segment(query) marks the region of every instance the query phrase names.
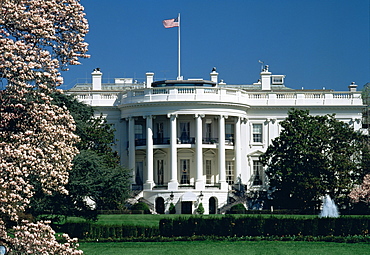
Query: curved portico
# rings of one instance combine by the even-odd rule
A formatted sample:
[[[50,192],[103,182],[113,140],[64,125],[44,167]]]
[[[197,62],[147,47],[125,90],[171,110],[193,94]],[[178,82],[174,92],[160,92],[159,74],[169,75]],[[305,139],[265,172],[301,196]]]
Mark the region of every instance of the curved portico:
[[[144,179],[141,183],[133,183],[139,185],[144,184],[144,190],[163,189],[171,191],[175,191],[183,188],[203,191],[209,188],[228,191],[228,184],[233,184],[241,173],[240,164],[240,142],[234,139],[240,137],[240,131],[241,119],[246,119],[246,111],[249,106],[241,103],[235,103],[236,99],[228,102],[212,101],[187,102],[194,98],[193,93],[183,94],[184,101],[159,100],[148,96],[144,93],[134,99],[127,95],[123,98],[119,107],[121,111],[121,118],[127,121],[129,142],[128,147],[128,164],[133,170],[134,177],[141,170],[134,166],[138,161],[137,152],[144,152],[145,158],[142,171]],[[226,173],[226,153],[232,156],[233,166],[232,172]],[[146,93],[153,94],[152,90],[146,88]],[[129,104],[125,101],[137,101]],[[162,95],[156,92],[156,96],[161,97]],[[159,153],[158,157],[153,154]],[[161,92],[167,94],[166,90]]]

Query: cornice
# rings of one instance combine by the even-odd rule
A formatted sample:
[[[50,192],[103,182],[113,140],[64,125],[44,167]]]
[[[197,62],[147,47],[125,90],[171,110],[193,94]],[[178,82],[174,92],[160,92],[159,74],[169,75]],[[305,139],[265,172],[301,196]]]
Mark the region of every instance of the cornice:
[[[278,109],[276,110],[283,109],[290,109],[294,108],[295,109],[328,109],[353,109],[355,108],[362,109],[366,106],[362,105],[264,105],[257,105],[259,106],[250,105],[250,108],[248,109],[259,109],[263,110],[270,109]]]
[[[236,107],[245,109],[249,109],[251,106],[247,104],[240,103],[226,102],[220,102],[200,101],[191,101],[187,102],[181,101],[177,102],[177,101],[167,101],[165,102],[144,102],[125,104],[121,104],[117,106],[119,109],[126,108],[140,108],[158,106],[191,106],[195,108],[196,108],[197,105],[202,106],[221,106]]]

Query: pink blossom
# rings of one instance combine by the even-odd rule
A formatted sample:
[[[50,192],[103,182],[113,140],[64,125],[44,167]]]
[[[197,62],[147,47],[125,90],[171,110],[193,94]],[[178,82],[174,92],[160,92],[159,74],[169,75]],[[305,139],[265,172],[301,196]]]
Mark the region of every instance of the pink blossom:
[[[88,26],[83,9],[78,0],[16,0],[1,0],[0,5],[0,71],[2,78],[8,82],[6,90],[0,92],[0,169],[2,177],[0,181],[1,186],[0,195],[0,212],[6,218],[19,223],[19,216],[29,206],[30,200],[35,191],[29,176],[36,176],[40,183],[44,192],[48,194],[55,192],[69,193],[64,186],[68,181],[68,173],[72,166],[71,161],[78,152],[74,145],[78,141],[78,137],[73,133],[75,128],[74,121],[66,108],[61,108],[51,104],[52,100],[50,93],[63,82],[59,69],[67,69],[67,65],[79,64],[78,59],[89,57],[86,53],[88,44],[83,41],[88,30]],[[77,248],[76,241],[65,235],[66,243],[62,245],[55,240],[55,233],[46,222],[31,222],[25,221],[8,230],[4,221],[0,217],[0,237],[10,244],[14,252],[18,254],[82,254]]]
[[[357,203],[357,202],[362,201],[366,203],[369,203],[370,201],[370,174],[369,174],[365,176],[363,182],[360,186],[355,188],[350,192],[349,196],[351,199],[352,200]]]

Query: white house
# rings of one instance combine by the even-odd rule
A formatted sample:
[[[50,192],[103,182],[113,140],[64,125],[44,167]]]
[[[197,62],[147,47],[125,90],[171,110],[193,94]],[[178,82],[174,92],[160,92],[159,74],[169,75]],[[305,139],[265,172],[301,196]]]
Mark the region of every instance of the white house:
[[[279,123],[286,118],[288,110],[292,108],[307,109],[314,115],[335,113],[337,119],[353,125],[355,129],[360,129],[363,105],[360,92],[356,91],[357,84],[351,83],[348,91],[340,92],[329,90],[293,90],[284,86],[285,75],[272,75],[267,66],[261,71],[259,81],[250,85],[230,85],[218,81],[218,74],[214,68],[210,74],[210,80],[176,80],[154,81],[154,73],[146,73],[146,82],[140,84],[130,78],[116,79],[114,84],[102,84],[102,74],[98,68],[92,72],[92,84],[78,84],[67,92],[75,95],[81,101],[96,107],[96,114],[103,113],[109,122],[114,124],[118,141],[115,147],[121,157],[122,165],[132,170],[132,188],[138,190],[138,196],[153,206],[158,213],[168,213],[170,204],[174,203],[177,213],[195,213],[199,203],[203,203],[206,214],[220,213],[233,201],[238,201],[240,193],[266,189],[264,170],[258,158],[265,151],[273,139],[279,135],[280,129]]]

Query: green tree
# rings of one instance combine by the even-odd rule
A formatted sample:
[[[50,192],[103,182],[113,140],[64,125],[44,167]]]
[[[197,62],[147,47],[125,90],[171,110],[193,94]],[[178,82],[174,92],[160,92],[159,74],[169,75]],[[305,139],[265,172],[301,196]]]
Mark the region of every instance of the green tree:
[[[315,208],[321,203],[320,197],[326,194],[337,200],[348,195],[355,182],[361,180],[364,175],[361,165],[361,151],[363,147],[363,135],[355,131],[349,124],[336,120],[334,115],[315,116],[309,115],[309,110],[298,110],[292,109],[285,120],[281,122],[282,130],[279,137],[273,140],[265,153],[260,158],[263,164],[268,167],[266,172],[270,186],[273,191],[274,202],[275,206],[280,206],[284,208],[295,208],[304,209]]]
[[[112,124],[107,123],[107,119],[102,116],[96,117],[94,115],[94,108],[90,106],[78,101],[74,96],[65,94],[60,92],[56,92],[52,94],[53,99],[53,103],[61,107],[65,106],[70,112],[76,123],[76,129],[75,134],[79,136],[80,140],[76,146],[80,151],[85,150],[92,150],[99,154],[99,156],[103,156],[107,163],[113,166],[119,163],[119,158],[116,152],[112,148],[112,144],[115,144],[114,131]]]
[[[79,136],[80,140],[76,145],[80,152],[73,160],[73,165],[66,188],[69,192],[68,195],[55,194],[46,196],[38,189],[32,201],[32,205],[27,211],[35,216],[41,215],[46,213],[51,215],[51,219],[58,220],[60,215],[68,216],[70,215],[81,216],[90,219],[95,219],[97,215],[96,209],[102,210],[109,209],[113,210],[118,209],[122,209],[130,191],[130,174],[128,170],[120,166],[118,154],[111,148],[114,143],[114,130],[111,124],[108,124],[105,118],[101,116],[95,118],[93,107],[80,102],[71,95],[66,95],[60,92],[56,92],[52,94],[53,100],[52,102],[60,107],[66,107],[75,121],[76,125],[76,129],[75,134]],[[87,198],[91,199],[96,203],[96,207],[93,208],[87,204]]]
[[[122,209],[127,198],[129,189],[130,179],[129,171],[122,167],[118,164],[112,167],[109,162],[105,161],[104,157],[99,156],[99,154],[91,150],[85,150],[76,156],[73,162],[74,164],[70,177],[70,181],[67,187],[74,201],[78,201],[81,203],[88,197],[95,201],[98,209]]]

